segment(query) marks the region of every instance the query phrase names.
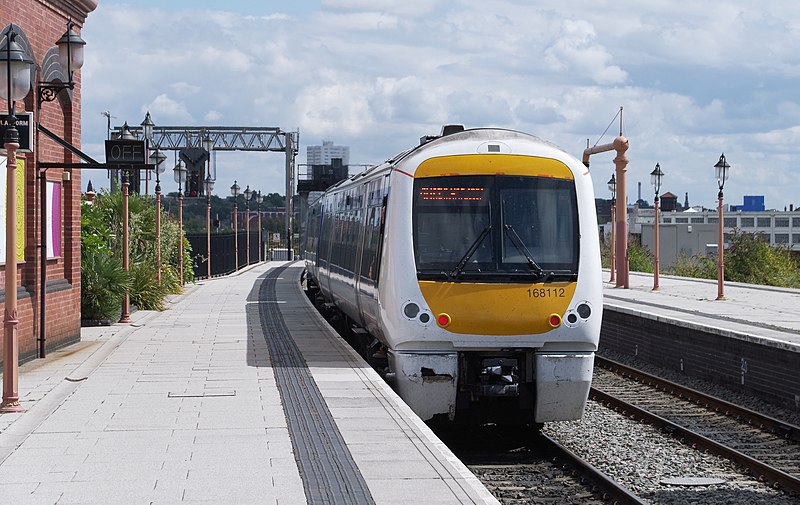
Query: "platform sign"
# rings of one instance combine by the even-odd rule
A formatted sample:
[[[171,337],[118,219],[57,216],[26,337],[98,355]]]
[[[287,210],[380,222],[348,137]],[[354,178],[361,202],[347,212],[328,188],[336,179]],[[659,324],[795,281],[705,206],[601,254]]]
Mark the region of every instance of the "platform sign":
[[[33,114],[30,112],[15,112],[16,122],[16,127],[19,133],[19,145],[18,152],[32,152],[33,124]],[[0,149],[2,146],[2,142],[5,137],[5,132],[9,125],[8,114],[0,116]]]
[[[144,141],[136,140],[105,140],[106,163],[114,165],[143,165],[146,163],[145,156],[145,148]]]
[[[281,234],[276,232],[272,234],[272,241],[275,242],[280,242],[281,240]]]

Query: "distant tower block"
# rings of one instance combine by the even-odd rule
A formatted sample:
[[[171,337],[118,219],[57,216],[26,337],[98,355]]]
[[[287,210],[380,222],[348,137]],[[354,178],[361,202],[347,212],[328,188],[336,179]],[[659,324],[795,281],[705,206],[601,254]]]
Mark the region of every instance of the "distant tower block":
[[[689,205],[688,192],[685,193],[684,209],[688,209],[689,207]]]
[[[641,193],[642,183],[640,182],[638,182],[638,197],[637,201],[641,201],[642,199],[642,191]]]
[[[332,159],[337,158],[341,160],[341,164],[345,166],[349,165],[349,146],[335,146],[332,141],[324,140],[322,146],[307,146],[307,165],[332,165]]]
[[[307,170],[305,174],[301,173],[298,180],[298,190],[301,194],[316,191],[322,191],[342,180],[347,178],[349,174],[349,146],[335,146],[332,141],[325,140],[321,146],[307,146]]]

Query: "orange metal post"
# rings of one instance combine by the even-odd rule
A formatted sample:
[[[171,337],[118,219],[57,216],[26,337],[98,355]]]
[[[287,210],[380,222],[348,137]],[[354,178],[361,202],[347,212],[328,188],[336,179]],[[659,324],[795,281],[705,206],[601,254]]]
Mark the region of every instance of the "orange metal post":
[[[655,215],[654,230],[654,283],[653,290],[659,290],[659,197],[656,195],[654,202]]]
[[[718,213],[719,217],[718,230],[718,291],[717,300],[724,300],[724,254],[723,213],[723,193],[720,189],[718,196]]]
[[[4,339],[3,346],[3,400],[0,406],[0,412],[24,412],[19,402],[18,373],[19,354],[18,335],[17,290],[17,270],[16,185],[17,162],[16,151],[19,147],[18,141],[4,143],[7,155],[6,212],[6,246],[5,285]]]
[[[123,201],[122,200],[123,256],[123,268],[126,273],[129,272],[129,175],[126,170],[123,177],[122,188]],[[119,323],[130,323],[130,291],[126,289],[123,297],[122,312]]]

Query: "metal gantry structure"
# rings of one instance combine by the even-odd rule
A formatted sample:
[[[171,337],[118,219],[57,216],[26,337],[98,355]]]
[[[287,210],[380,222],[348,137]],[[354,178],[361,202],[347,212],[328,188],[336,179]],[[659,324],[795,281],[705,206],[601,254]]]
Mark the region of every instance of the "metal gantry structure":
[[[295,159],[298,153],[299,139],[299,132],[284,131],[277,127],[192,126],[153,126],[153,139],[150,145],[150,149],[172,150],[179,151],[185,148],[204,148],[204,140],[208,138],[213,144],[213,151],[246,151],[285,152],[286,202],[286,239],[287,259],[291,259],[292,241],[292,233],[291,218],[293,213],[292,198],[295,188]],[[130,126],[130,131],[141,138],[143,132],[141,127]],[[121,133],[123,127],[115,127],[114,132]]]

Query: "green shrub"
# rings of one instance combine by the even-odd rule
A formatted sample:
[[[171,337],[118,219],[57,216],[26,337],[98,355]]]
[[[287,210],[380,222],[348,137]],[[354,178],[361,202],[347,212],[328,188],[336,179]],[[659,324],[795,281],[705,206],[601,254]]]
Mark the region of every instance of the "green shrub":
[[[114,271],[111,264],[122,266],[122,209],[123,197],[120,191],[112,192],[102,191],[96,196],[94,205],[83,204],[82,209],[82,253],[87,254],[87,267],[98,271],[86,279],[117,293],[124,293],[127,286],[132,304],[145,310],[163,310],[163,299],[167,294],[182,292],[182,285],[178,279],[177,245],[180,237],[184,244],[184,283],[193,281],[194,276],[190,245],[178,226],[177,220],[164,211],[161,215],[161,239],[158,245],[155,239],[155,208],[154,199],[135,194],[130,195],[128,203],[129,215],[128,227],[129,239],[129,275],[126,281],[118,286],[111,285],[123,281]],[[156,246],[161,250],[161,283],[159,283],[156,261]],[[99,301],[87,299],[87,311]],[[121,306],[121,295],[118,300],[108,304]],[[85,291],[87,297],[96,297],[97,293]],[[84,312],[83,318],[90,318],[89,312]],[[104,256],[105,261],[98,260],[97,256]],[[107,275],[107,279],[100,279],[101,275]]]
[[[635,235],[629,235],[628,246],[629,271],[646,272],[652,273],[654,270],[654,257],[647,248],[642,245],[640,240]],[[610,268],[611,249],[610,242],[606,243],[601,241],[600,247],[601,251],[601,262],[603,268]],[[615,262],[619,265],[619,259],[615,257]]]
[[[699,255],[690,256],[682,251],[678,255],[673,265],[665,269],[664,273],[672,275],[687,277],[698,278],[717,279],[717,264],[715,260]]]
[[[730,244],[724,255],[725,267],[725,279],[730,281],[785,287],[800,287],[800,267],[788,247],[774,247],[765,241],[762,235],[735,230],[730,238]]]
[[[130,300],[132,304],[141,309],[146,310],[164,310],[163,298],[168,294],[168,292],[164,283],[159,284],[156,270],[155,263],[136,262],[130,266],[130,271],[132,283],[130,293]]]
[[[116,320],[121,312],[121,306],[125,292],[131,285],[131,278],[123,269],[121,261],[115,256],[102,251],[98,248],[84,248],[81,255],[81,315],[83,319],[107,319]]]
[[[628,253],[629,269],[630,271],[652,273],[654,270],[654,257],[647,247],[642,245],[640,239],[630,235],[628,243]]]

